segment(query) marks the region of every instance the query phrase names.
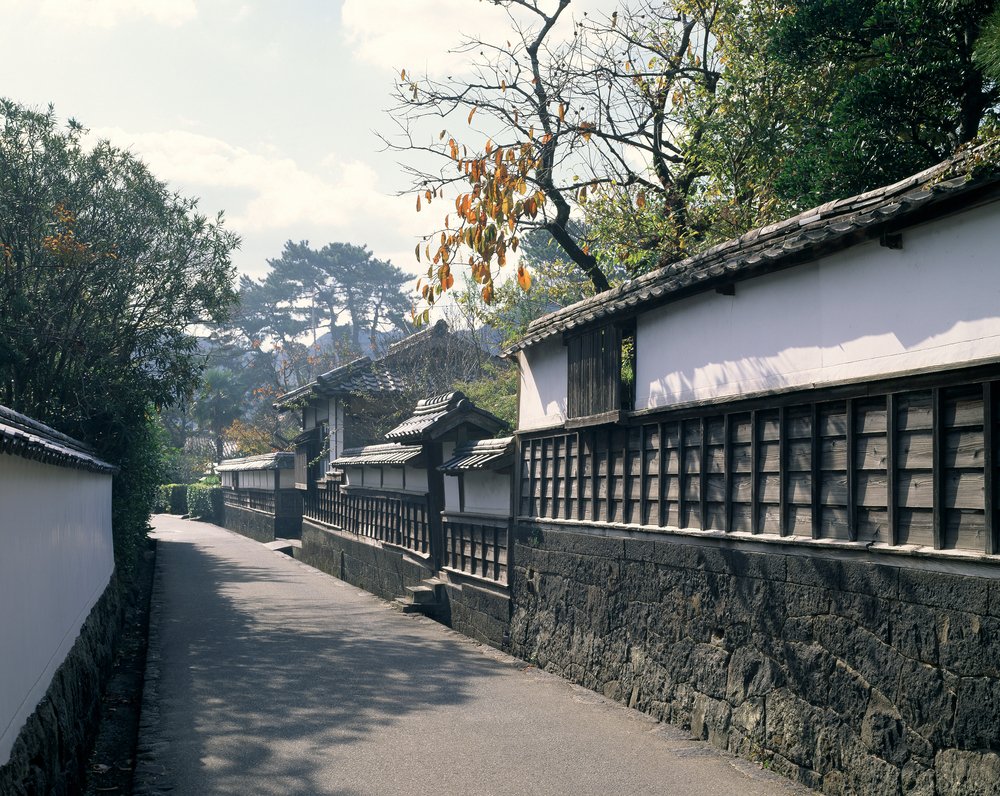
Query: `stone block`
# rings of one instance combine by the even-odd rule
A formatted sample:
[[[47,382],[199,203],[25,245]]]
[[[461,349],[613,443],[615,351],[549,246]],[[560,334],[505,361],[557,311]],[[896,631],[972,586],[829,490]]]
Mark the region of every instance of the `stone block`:
[[[992,752],[965,751],[957,749],[946,749],[937,754],[935,760],[935,768],[937,792],[946,796],[1000,796],[1000,756]]]
[[[787,687],[790,692],[814,705],[825,705],[829,697],[830,680],[836,663],[835,659],[817,643],[788,642],[784,646],[784,676]]]
[[[819,617],[814,620],[814,628],[817,640],[824,648],[846,665],[857,671],[872,685],[893,698],[895,694],[901,666],[908,661],[882,639],[848,619],[841,617]]]
[[[617,537],[607,537],[585,532],[557,531],[547,529],[543,531],[537,529],[533,538],[538,540],[538,547],[551,552],[603,557],[619,560],[625,558],[625,539]]]
[[[904,656],[925,664],[938,665],[938,615],[935,609],[920,605],[896,602],[890,606],[890,644]]]
[[[703,694],[697,694],[694,698],[691,715],[691,734],[697,738],[707,741],[718,748],[727,749],[732,710],[730,705],[723,700],[714,699]]]
[[[988,607],[988,583],[986,579],[961,575],[914,569],[899,569],[899,599],[904,602],[916,603],[938,608],[951,609],[960,608],[971,613],[986,614]]]
[[[851,592],[889,599],[896,597],[898,568],[863,562],[835,559],[828,559],[795,555],[788,555],[787,560],[787,580],[794,583],[828,589]]]
[[[937,616],[936,628],[940,649],[940,666],[946,670],[962,677],[1000,677],[1000,619],[955,611],[940,611]]]
[[[953,688],[936,668],[910,661],[900,670],[898,693],[895,702],[907,727],[938,748],[952,744],[957,689]]]
[[[742,646],[735,649],[729,661],[727,675],[726,698],[733,706],[739,705],[749,700],[762,697],[785,684],[785,676],[780,667],[771,659],[751,647]]]
[[[904,740],[904,728],[901,715],[896,707],[879,691],[873,689],[861,726],[861,740],[867,751],[898,767],[905,763],[910,754]]]
[[[827,722],[824,711],[811,705],[785,689],[778,689],[765,696],[765,746],[798,766],[814,769],[815,755],[818,735]]]
[[[954,729],[955,745],[963,748],[980,749],[1000,749],[1000,681],[994,678],[962,678],[959,682],[956,704]]]

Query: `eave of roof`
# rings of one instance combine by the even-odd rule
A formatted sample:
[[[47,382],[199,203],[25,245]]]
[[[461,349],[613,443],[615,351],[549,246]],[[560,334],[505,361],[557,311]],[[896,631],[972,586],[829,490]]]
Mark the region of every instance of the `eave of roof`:
[[[586,299],[532,321],[524,337],[503,351],[506,356],[558,334],[603,322],[780,269],[812,261],[826,255],[874,238],[885,231],[896,230],[952,211],[958,202],[968,207],[984,196],[993,199],[1000,188],[1000,164],[997,157],[998,143],[992,142],[963,152],[924,171],[896,183],[852,197],[826,203],[785,220],[754,230],[675,263],[666,265],[621,286]]]
[[[273,452],[272,453],[227,460],[215,466],[216,472],[243,471],[259,471],[283,469],[294,469],[294,452]]]
[[[473,470],[500,470],[511,466],[513,462],[513,437],[503,437],[490,439],[471,441],[456,446],[451,458],[438,467],[444,473],[456,473]]]
[[[98,458],[88,446],[45,425],[0,405],[0,452],[48,464],[109,474],[117,472],[118,468]]]
[[[477,407],[460,392],[457,391],[420,400],[413,414],[385,435],[386,439],[410,441],[433,439],[460,425],[465,424],[481,429],[489,434],[493,434],[503,427],[503,421],[490,413]]]
[[[323,397],[330,397],[364,391],[373,392],[396,392],[403,389],[403,385],[385,366],[381,360],[372,360],[365,357],[360,357],[319,376],[313,381],[279,397],[274,405],[278,410],[289,408],[301,399],[314,396]]]
[[[420,445],[404,445],[397,443],[389,443],[366,446],[344,450],[340,457],[331,462],[332,466],[393,465],[414,464],[416,459],[421,456],[424,448]]]

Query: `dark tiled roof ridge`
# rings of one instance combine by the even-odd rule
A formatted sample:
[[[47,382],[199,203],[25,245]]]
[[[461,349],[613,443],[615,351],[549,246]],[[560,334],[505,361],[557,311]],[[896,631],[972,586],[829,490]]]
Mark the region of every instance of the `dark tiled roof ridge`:
[[[48,426],[6,407],[0,406],[0,452],[50,464],[113,474],[118,468],[98,458],[91,447]]]
[[[290,451],[272,451],[274,452],[225,460],[216,465],[216,471],[221,472],[232,470],[261,469],[289,469],[294,466],[294,453]],[[261,467],[252,467],[259,464]]]
[[[787,258],[819,244],[833,242],[855,231],[874,226],[922,206],[935,197],[961,193],[966,189],[998,180],[1000,173],[997,164],[997,142],[988,143],[964,150],[944,161],[890,185],[874,189],[855,196],[828,202],[785,219],[750,231],[679,261],[664,265],[625,284],[580,301],[532,321],[524,337],[503,351],[509,354],[553,335],[626,310],[641,303],[687,289],[697,293],[699,282],[706,289],[739,276],[749,276],[760,266]],[[970,170],[985,155],[993,167],[987,180],[977,179]]]
[[[445,411],[458,405],[461,401],[466,400],[465,394],[460,391],[452,391],[440,394],[421,399],[417,403],[413,415],[423,415]]]

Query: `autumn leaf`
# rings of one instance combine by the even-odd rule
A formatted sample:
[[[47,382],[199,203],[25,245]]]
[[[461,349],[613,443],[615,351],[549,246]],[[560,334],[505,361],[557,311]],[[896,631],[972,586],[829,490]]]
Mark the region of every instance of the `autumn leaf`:
[[[474,106],[470,111],[468,116],[467,123],[471,125],[472,120],[475,113],[476,113],[477,107]]]
[[[520,287],[526,292],[530,290],[531,286],[531,278],[530,274],[526,268],[522,266],[519,266],[517,274],[517,280]]]

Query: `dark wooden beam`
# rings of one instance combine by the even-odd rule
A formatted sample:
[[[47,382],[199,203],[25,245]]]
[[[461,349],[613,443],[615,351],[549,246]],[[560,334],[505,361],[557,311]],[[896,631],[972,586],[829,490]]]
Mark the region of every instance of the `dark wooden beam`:
[[[761,532],[759,510],[760,499],[759,484],[760,469],[758,459],[760,447],[758,436],[758,423],[759,419],[757,409],[750,412],[750,421],[751,439],[750,443],[751,475],[750,507],[751,513],[751,532],[757,534]]]
[[[944,544],[945,523],[944,456],[945,445],[944,434],[944,418],[941,389],[936,387],[931,390],[932,398],[932,511],[933,546],[937,550],[942,549]]]
[[[858,537],[858,510],[856,496],[856,477],[857,467],[855,447],[857,438],[856,427],[856,400],[850,398],[846,403],[846,502],[848,529],[848,536],[851,541],[856,541]]]
[[[779,410],[779,509],[779,532],[782,537],[788,535],[788,433],[787,410],[782,406]]]
[[[998,391],[996,382],[986,382],[983,387],[984,411],[984,504],[985,552],[989,555],[1000,555],[1000,540],[998,536],[997,505],[997,459],[996,455],[997,433],[997,405]]]
[[[895,395],[890,393],[886,397],[886,421],[887,425],[886,444],[886,473],[887,495],[887,540],[890,545],[896,545],[898,537],[898,521],[896,509],[897,495],[896,455],[897,441],[897,408]]]

